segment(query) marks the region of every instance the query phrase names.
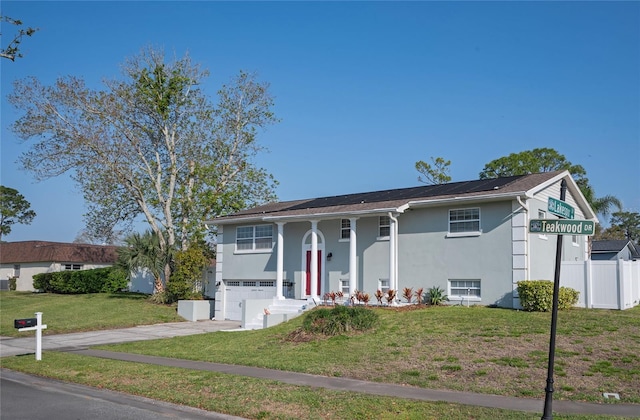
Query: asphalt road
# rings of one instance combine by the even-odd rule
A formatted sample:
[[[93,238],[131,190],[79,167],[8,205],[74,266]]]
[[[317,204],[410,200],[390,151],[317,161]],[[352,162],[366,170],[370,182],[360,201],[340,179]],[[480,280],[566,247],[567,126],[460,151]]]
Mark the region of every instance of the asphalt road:
[[[133,419],[142,420],[174,419],[187,420],[236,420],[241,418],[181,406],[125,394],[36,377],[2,369],[0,377],[0,418],[10,420],[127,420]]]

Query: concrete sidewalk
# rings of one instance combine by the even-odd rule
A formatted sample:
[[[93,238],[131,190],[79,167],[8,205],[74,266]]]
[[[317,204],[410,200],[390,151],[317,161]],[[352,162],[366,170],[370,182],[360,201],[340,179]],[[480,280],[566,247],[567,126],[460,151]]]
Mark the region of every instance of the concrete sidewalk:
[[[47,335],[45,330],[42,339],[42,351],[52,350],[62,351],[99,345],[167,338],[206,333],[224,330],[231,330],[240,328],[240,321],[219,321],[178,322],[149,325],[120,329],[51,335]],[[35,353],[35,332],[24,332],[25,337],[14,338],[10,337],[0,337],[0,357],[12,356],[26,354]]]
[[[135,327],[126,329],[43,336],[43,350],[67,351],[88,356],[182,368],[187,369],[208,371],[273,380],[295,385],[324,388],[336,390],[427,401],[440,401],[477,406],[529,412],[542,413],[544,406],[544,400],[538,400],[454,391],[425,389],[416,387],[364,381],[346,378],[329,377],[269,369],[150,356],[89,349],[89,346],[191,335],[226,330],[237,330],[241,325],[236,321],[199,321],[161,324]],[[553,401],[553,409],[554,413],[609,415],[631,418],[640,418],[640,405],[632,404],[600,404],[565,401]],[[35,353],[35,338],[31,336],[23,338],[0,338],[0,356]]]

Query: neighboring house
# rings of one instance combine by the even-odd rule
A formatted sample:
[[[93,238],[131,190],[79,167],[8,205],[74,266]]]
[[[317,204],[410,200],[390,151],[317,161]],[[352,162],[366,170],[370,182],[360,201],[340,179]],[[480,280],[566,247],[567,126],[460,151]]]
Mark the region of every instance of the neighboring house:
[[[631,261],[640,260],[640,248],[630,240],[600,240],[592,242],[591,257],[592,260],[615,260],[622,259],[620,260]]]
[[[6,242],[0,243],[0,279],[5,280],[12,277],[17,277],[17,291],[33,291],[33,276],[40,273],[54,272],[68,270],[82,270],[112,266],[117,260],[116,246],[105,246],[85,244],[50,242],[40,241],[24,241],[20,242]]]
[[[341,291],[347,296],[359,290],[373,295],[378,290],[396,289],[400,298],[404,287],[421,288],[442,287],[453,303],[466,303],[519,308],[516,286],[521,279],[554,279],[556,236],[528,233],[529,219],[557,219],[547,211],[549,197],[560,198],[560,182],[565,179],[568,185],[565,201],[575,208],[575,219],[598,220],[567,170],[486,180],[480,180],[272,203],[215,219],[207,223],[218,227],[216,277],[214,282],[217,319],[240,319],[243,299],[287,298],[320,300],[326,292]],[[586,236],[575,235],[563,239],[563,261],[583,261],[589,257]]]

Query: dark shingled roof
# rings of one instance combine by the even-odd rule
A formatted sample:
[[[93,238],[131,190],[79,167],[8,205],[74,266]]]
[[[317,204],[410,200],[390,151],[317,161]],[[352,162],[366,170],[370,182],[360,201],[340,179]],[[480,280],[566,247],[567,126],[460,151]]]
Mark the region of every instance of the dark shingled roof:
[[[84,244],[51,242],[41,241],[24,241],[20,242],[10,242],[0,243],[0,263],[22,263],[45,262],[82,263],[88,263],[111,264],[115,263],[117,259],[117,246],[107,246]]]
[[[600,253],[619,252],[626,247],[629,246],[631,250],[631,255],[634,257],[640,257],[640,254],[638,248],[634,243],[629,240],[625,239],[626,240],[598,240],[592,242],[592,246],[591,253]]]
[[[488,196],[493,194],[518,193],[524,192],[558,175],[561,171],[489,179],[458,182],[436,185],[432,185],[341,195],[308,199],[270,203],[238,212],[228,216],[222,216],[213,221],[220,221],[259,216],[289,216],[319,214],[325,214],[397,208],[412,201],[434,200],[458,197]]]

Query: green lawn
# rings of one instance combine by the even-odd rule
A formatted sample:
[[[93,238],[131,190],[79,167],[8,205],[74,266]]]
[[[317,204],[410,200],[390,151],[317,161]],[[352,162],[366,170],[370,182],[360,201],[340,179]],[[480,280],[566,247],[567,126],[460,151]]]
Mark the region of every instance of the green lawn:
[[[478,307],[458,307],[426,307],[411,311],[377,310],[381,322],[374,330],[360,334],[305,340],[292,333],[301,325],[301,317],[267,330],[239,332],[224,332],[103,347],[112,350],[198,360],[239,364],[432,388],[459,390],[532,398],[544,400],[550,314]],[[453,404],[417,402],[300,387],[244,377],[90,358],[64,353],[46,352],[41,363],[30,357],[2,358],[3,367],[185,404],[245,417],[270,419],[301,418],[351,419],[356,418],[395,418],[534,419],[541,415],[469,407]],[[577,309],[559,313],[554,398],[604,403],[602,392],[618,392],[625,403],[640,403],[640,307],[624,311],[587,310]],[[6,302],[22,295],[2,295],[2,313],[4,318]],[[566,419],[606,418],[594,416],[553,416]],[[99,298],[112,303],[116,298]],[[118,302],[108,311],[117,311]],[[128,310],[131,318],[136,312]]]
[[[119,293],[109,294],[105,293],[78,295],[39,294],[28,292],[18,292],[2,291],[0,295],[0,336],[18,336],[25,333],[18,332],[14,327],[14,319],[35,317],[35,312],[43,312],[43,323],[47,325],[47,329],[44,334],[54,334],[116,328],[157,323],[185,321],[182,317],[178,316],[175,307],[154,304],[148,301],[148,295],[132,293]]]

